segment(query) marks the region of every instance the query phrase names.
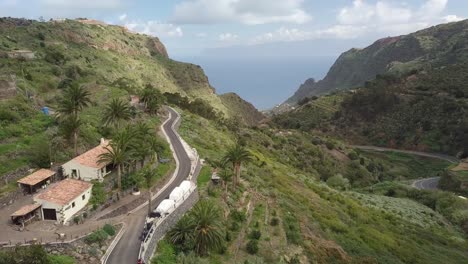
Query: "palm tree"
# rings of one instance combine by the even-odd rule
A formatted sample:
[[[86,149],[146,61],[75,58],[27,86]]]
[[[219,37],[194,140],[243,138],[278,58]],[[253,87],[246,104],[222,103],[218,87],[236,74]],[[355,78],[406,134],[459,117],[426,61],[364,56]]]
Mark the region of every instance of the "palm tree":
[[[108,151],[99,156],[98,163],[105,163],[109,164],[112,163],[117,169],[117,175],[118,187],[119,193],[122,189],[122,178],[121,178],[123,167],[129,160],[130,156],[130,152],[133,145],[133,133],[129,129],[125,129],[120,131],[115,135],[113,140],[104,148]]]
[[[227,196],[227,192],[228,182],[232,177],[232,173],[231,171],[227,169],[227,163],[225,160],[221,159],[222,160],[207,160],[207,163],[209,163],[211,167],[218,171],[217,172],[218,176],[222,179],[224,190],[224,199],[226,202]]]
[[[149,216],[152,211],[152,204],[151,197],[152,199],[151,186],[151,182],[153,178],[156,174],[157,172],[149,167],[148,166],[144,168],[139,172],[140,179],[141,178],[142,180],[137,184],[141,187],[143,186],[147,188],[148,190],[148,214]]]
[[[248,162],[252,161],[252,154],[241,145],[239,143],[229,149],[228,150],[223,159],[225,163],[232,163],[233,167],[234,177],[235,175],[233,182],[236,187],[239,183],[242,163]]]
[[[65,90],[64,95],[65,99],[70,101],[71,105],[72,114],[77,115],[84,107],[88,106],[91,102],[90,98],[91,94],[81,86],[75,83]]]
[[[231,180],[233,175],[232,171],[229,170],[225,168],[220,168],[220,170],[218,172],[218,176],[222,179],[224,187],[224,200],[225,202],[227,198],[228,188],[228,181],[230,181]]]
[[[150,85],[146,85],[146,86],[142,91],[140,95],[140,99],[145,105],[145,109],[151,114],[153,114],[157,112],[161,105],[163,101],[163,96],[160,92],[160,91]]]
[[[194,237],[195,223],[193,217],[189,214],[182,217],[172,229],[168,232],[167,236],[170,242],[178,247],[182,249],[182,251],[193,249]]]
[[[195,251],[200,255],[205,256],[210,250],[214,250],[219,249],[222,245],[224,238],[221,212],[218,206],[210,201],[204,200],[199,202],[190,213],[194,223],[194,234],[193,232]]]
[[[107,126],[111,124],[115,126],[118,129],[121,122],[125,120],[129,120],[131,117],[131,113],[129,105],[125,102],[119,99],[112,99],[112,101],[108,104],[104,110],[103,123]]]
[[[157,164],[158,160],[158,158],[161,154],[164,151],[165,147],[164,143],[161,141],[159,137],[155,136],[148,138],[146,143],[149,148],[152,152],[151,158],[151,162]]]
[[[77,145],[79,129],[82,123],[78,115],[81,110],[85,107],[89,105],[91,101],[90,98],[91,94],[81,86],[74,84],[67,88],[64,92],[63,98],[59,101],[57,118],[61,121],[68,135],[73,134],[73,139],[74,149],[75,155],[78,155]]]
[[[62,123],[65,134],[68,138],[72,137],[73,141],[75,155],[78,155],[78,138],[80,127],[82,126],[82,122],[80,118],[77,116],[73,115],[69,115],[66,119],[63,119],[61,123]]]

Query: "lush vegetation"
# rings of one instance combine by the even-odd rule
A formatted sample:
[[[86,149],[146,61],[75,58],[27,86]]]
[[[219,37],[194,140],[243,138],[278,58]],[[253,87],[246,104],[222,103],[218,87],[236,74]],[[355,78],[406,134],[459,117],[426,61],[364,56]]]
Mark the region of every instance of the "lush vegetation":
[[[459,204],[450,208],[443,198],[437,198],[436,206],[431,207],[425,200],[408,197],[387,197],[379,192],[361,191],[340,192],[327,186],[324,181],[338,189],[344,190],[360,186],[371,186],[386,179],[399,180],[409,179],[435,169],[442,170],[446,163],[432,164],[422,159],[392,153],[377,155],[355,151],[346,147],[339,141],[315,134],[269,129],[253,129],[241,128],[238,133],[207,119],[185,112],[181,128],[181,135],[206,158],[212,168],[218,168],[218,176],[223,169],[218,162],[236,142],[241,142],[247,146],[254,159],[242,168],[238,188],[228,187],[226,196],[224,184],[216,186],[209,184],[201,187],[202,201],[211,200],[224,210],[224,216],[221,220],[225,248],[211,251],[208,256],[196,260],[211,263],[274,263],[282,260],[291,263],[303,262],[336,263],[362,262],[395,263],[436,263],[440,262],[463,263],[467,257],[465,251],[466,243],[459,218],[465,208]],[[171,233],[179,234],[164,242],[171,253],[171,260],[180,260],[193,255],[194,247],[193,243],[180,243],[180,241],[190,241],[191,230],[184,229],[187,219],[183,219]],[[230,165],[227,171],[232,171]]]
[[[77,262],[71,257],[62,255],[55,255],[47,254],[44,248],[40,245],[34,245],[27,247],[18,247],[8,250],[0,251],[0,263],[17,264],[73,264]]]
[[[153,125],[158,125],[158,118],[154,115],[163,101],[162,93],[178,94],[187,100],[187,104],[181,104],[208,117],[225,117],[237,116],[236,109],[228,109],[221,98],[214,93],[202,69],[198,66],[174,61],[168,58],[164,46],[157,38],[131,33],[118,26],[85,24],[74,20],[43,22],[22,19],[0,18],[0,81],[3,85],[0,90],[17,88],[14,93],[0,100],[0,176],[23,167],[49,167],[51,162],[56,163],[64,162],[74,156],[75,146],[79,153],[96,145],[100,138],[111,136],[113,127],[128,117],[128,110],[132,119],[146,119]],[[71,102],[70,91],[76,88],[81,89],[90,100],[78,105]],[[32,50],[36,59],[11,59],[6,54],[16,50]],[[39,110],[46,105],[52,113],[64,112],[68,117],[57,121],[51,117],[45,115]],[[132,95],[139,96],[143,105],[143,110],[138,103],[130,106],[129,102]],[[127,109],[121,116],[122,106]],[[38,151],[47,148],[51,151]],[[242,114],[259,114],[255,112]],[[109,128],[103,125],[108,122]]]
[[[116,232],[114,227],[111,225],[107,224],[103,226],[103,228],[97,230],[85,237],[85,242],[89,244],[93,244],[96,243],[100,246],[110,237],[114,236]]]

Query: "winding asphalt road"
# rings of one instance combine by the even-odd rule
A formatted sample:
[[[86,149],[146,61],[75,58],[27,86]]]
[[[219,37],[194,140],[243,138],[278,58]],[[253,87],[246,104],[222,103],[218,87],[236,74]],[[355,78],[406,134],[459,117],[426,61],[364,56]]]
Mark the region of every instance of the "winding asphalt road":
[[[456,163],[460,162],[458,158],[447,155],[436,153],[430,153],[414,151],[394,149],[381,147],[371,146],[351,146],[351,147],[363,150],[374,151],[387,151],[396,152],[415,155],[424,157],[428,157],[438,159],[444,160],[452,163]],[[434,178],[429,178],[417,180],[413,182],[412,186],[418,189],[433,190],[438,189],[438,184],[441,177],[432,177]]]
[[[418,189],[433,190],[434,190],[438,189],[438,185],[440,178],[441,177],[432,177],[434,178],[429,178],[425,179],[417,180],[413,182],[412,186]]]
[[[396,152],[410,154],[419,156],[426,157],[434,158],[444,160],[453,163],[457,163],[461,161],[455,157],[443,154],[435,153],[420,152],[416,151],[404,150],[388,148],[383,147],[369,146],[359,146],[355,145],[350,147],[360,149],[364,150],[377,151],[383,151]]]
[[[142,232],[145,219],[147,212],[147,207],[143,207],[134,213],[128,216],[125,222],[126,226],[125,232],[111,253],[105,264],[133,264],[137,263],[138,256],[141,242],[139,238]],[[170,116],[167,121],[163,124],[163,128],[169,139],[175,157],[178,161],[178,171],[176,168],[176,174],[163,191],[152,200],[153,209],[157,207],[164,199],[168,198],[172,190],[188,177],[191,169],[191,161],[182,144],[174,127],[177,127],[180,120],[180,116],[176,111],[171,108],[167,107]]]

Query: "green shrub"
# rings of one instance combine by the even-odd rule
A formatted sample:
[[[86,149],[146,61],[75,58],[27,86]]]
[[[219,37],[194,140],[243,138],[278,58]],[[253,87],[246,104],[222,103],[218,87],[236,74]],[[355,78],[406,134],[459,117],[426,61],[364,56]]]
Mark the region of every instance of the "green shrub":
[[[97,243],[101,245],[108,237],[108,235],[104,230],[100,229],[92,233],[85,238],[85,242],[88,244],[90,244]]]
[[[273,217],[270,222],[270,225],[273,226],[277,226],[279,223],[279,219],[277,217]]]
[[[80,216],[76,216],[73,218],[73,222],[76,224],[79,224],[81,220],[81,217]]]
[[[327,180],[327,185],[328,185],[333,188],[340,190],[346,190],[349,188],[350,184],[348,179],[344,178],[341,174],[338,174],[332,177]]]
[[[256,240],[251,240],[247,243],[246,248],[246,249],[248,253],[253,255],[254,254],[258,253],[259,248],[258,245],[258,241]]]
[[[1,106],[0,111],[0,122],[8,122],[8,123],[17,121],[21,118],[19,114],[15,112],[8,109],[2,108],[5,106]]]
[[[173,247],[170,243],[165,240],[163,240],[159,242],[158,246],[158,250],[159,254],[152,259],[151,262],[153,264],[171,264],[176,263],[176,258],[175,251]]]
[[[326,141],[326,146],[329,150],[333,150],[335,148],[335,144],[333,142],[329,141],[327,143]]]
[[[354,160],[355,160],[359,159],[359,155],[354,151],[350,152],[348,155],[349,159]]]
[[[103,228],[103,230],[110,236],[114,236],[116,232],[115,227],[109,224],[105,224]]]
[[[246,214],[243,212],[236,210],[232,210],[231,213],[231,217],[234,221],[239,222],[244,222],[246,219]]]
[[[258,230],[252,230],[249,235],[249,238],[255,240],[259,240],[261,236],[261,232]]]
[[[48,255],[48,258],[49,264],[74,264],[77,262],[72,257],[64,255]]]

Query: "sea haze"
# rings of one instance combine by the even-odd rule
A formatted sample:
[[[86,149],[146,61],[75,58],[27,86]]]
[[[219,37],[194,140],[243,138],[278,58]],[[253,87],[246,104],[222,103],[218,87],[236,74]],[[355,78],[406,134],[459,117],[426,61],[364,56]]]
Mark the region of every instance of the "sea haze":
[[[199,56],[197,57],[185,57],[176,59],[200,65],[202,67],[209,78],[211,85],[216,88],[218,94],[230,92],[234,92],[238,94],[246,100],[254,104],[257,108],[262,110],[269,109],[278,104],[283,102],[293,94],[306,79],[311,78],[318,80],[323,78],[338,56],[311,56],[307,57],[295,56],[286,57],[282,56],[239,57],[225,56]]]

